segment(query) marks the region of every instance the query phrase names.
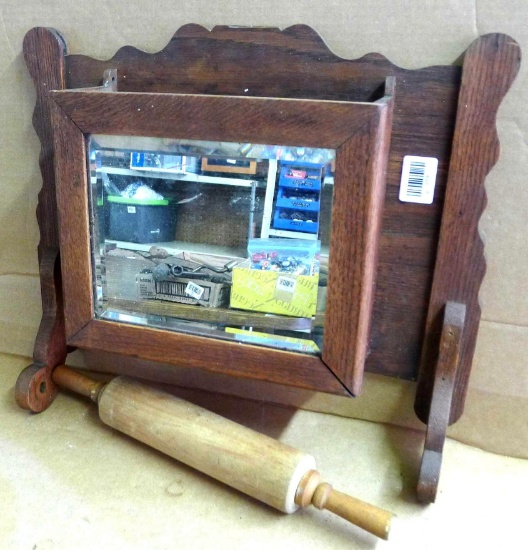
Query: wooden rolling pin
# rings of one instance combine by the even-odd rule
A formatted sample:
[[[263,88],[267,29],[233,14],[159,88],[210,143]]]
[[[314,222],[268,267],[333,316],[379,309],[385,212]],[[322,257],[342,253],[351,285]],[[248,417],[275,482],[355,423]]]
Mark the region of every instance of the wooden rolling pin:
[[[107,384],[93,380],[65,366],[57,366],[52,373],[53,381],[60,387],[69,389],[89,397],[99,405],[99,417],[106,424],[218,480],[286,513],[291,513],[312,503],[316,508],[329,510],[380,538],[387,539],[392,515],[386,511],[334,490],[331,485],[321,482],[313,457],[289,446],[174,396],[125,377],[118,377]]]

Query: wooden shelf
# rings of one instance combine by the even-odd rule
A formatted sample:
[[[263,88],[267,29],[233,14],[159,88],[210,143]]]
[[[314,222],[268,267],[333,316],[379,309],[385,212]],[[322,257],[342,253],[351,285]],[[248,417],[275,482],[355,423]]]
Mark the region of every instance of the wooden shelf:
[[[150,243],[135,243],[127,241],[120,241],[112,239],[107,239],[105,244],[115,243],[117,248],[135,251],[148,252],[154,246],[165,249],[169,255],[176,255],[185,252],[193,254],[200,254],[210,256],[216,256],[230,258],[240,258],[241,261],[247,258],[247,250],[244,248],[231,247],[197,243],[193,243],[182,241],[174,241]]]
[[[324,313],[319,313],[313,318],[307,318],[291,317],[225,308],[210,308],[164,301],[153,300],[135,301],[111,299],[106,303],[109,309],[115,309],[129,313],[131,312],[172,317],[182,320],[198,321],[238,327],[249,326],[260,329],[270,329],[292,331],[300,331],[309,330],[316,326],[323,326]]]
[[[209,176],[207,175],[184,172],[175,172],[149,171],[125,168],[113,167],[100,167],[95,172],[102,172],[113,175],[142,177],[146,177],[176,181],[190,182],[208,184],[224,185],[251,188],[254,183],[258,186],[259,180],[255,178],[253,179],[247,179],[228,177]]]

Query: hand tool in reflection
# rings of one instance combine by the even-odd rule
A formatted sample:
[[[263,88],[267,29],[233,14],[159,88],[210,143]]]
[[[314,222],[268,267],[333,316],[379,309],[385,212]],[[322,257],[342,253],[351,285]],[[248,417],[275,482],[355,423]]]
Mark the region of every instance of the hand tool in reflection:
[[[326,509],[381,538],[387,540],[392,514],[386,511],[334,490],[331,485],[322,482],[313,457],[276,440],[247,428],[179,398],[126,377],[118,377],[106,384],[87,377],[65,366],[57,366],[52,373],[53,381],[59,386],[89,397],[98,404],[100,418],[106,424],[186,464],[283,512],[290,513],[312,504],[319,509]]]

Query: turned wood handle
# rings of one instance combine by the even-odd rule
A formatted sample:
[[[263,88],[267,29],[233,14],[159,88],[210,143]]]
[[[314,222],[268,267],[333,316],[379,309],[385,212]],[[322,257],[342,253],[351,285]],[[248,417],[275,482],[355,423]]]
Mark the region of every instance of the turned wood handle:
[[[382,539],[387,540],[388,538],[392,516],[390,512],[372,505],[348,495],[335,490],[329,483],[322,483],[316,489],[311,503],[318,509],[326,509]]]
[[[52,379],[55,384],[62,388],[68,389],[75,392],[90,398],[93,401],[97,403],[100,394],[106,384],[92,379],[64,365],[60,365],[55,367],[52,373]]]
[[[320,474],[315,469],[306,473],[298,487],[294,502],[303,508],[311,504],[321,510],[326,509],[382,539],[387,540],[393,514],[387,511],[335,490],[329,483],[321,483]]]

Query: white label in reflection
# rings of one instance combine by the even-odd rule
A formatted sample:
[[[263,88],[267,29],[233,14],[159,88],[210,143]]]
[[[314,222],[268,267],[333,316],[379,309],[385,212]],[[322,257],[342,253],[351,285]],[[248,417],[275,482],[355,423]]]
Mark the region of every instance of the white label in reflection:
[[[201,298],[203,294],[205,289],[202,287],[192,282],[188,282],[185,289],[185,294],[186,294],[198,300]]]
[[[278,290],[280,290],[292,293],[295,291],[296,284],[296,280],[293,278],[283,276],[279,276],[277,281],[276,288]]]

